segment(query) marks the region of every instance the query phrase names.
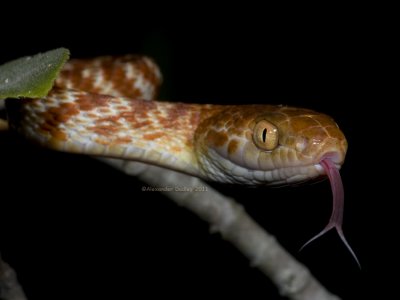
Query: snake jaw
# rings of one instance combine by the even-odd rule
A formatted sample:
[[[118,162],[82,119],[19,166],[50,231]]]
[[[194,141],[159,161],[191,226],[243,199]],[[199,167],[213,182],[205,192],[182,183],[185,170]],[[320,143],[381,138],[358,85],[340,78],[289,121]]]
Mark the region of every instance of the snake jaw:
[[[223,148],[213,148],[207,150],[206,154],[199,155],[199,164],[202,170],[202,177],[206,178],[209,180],[227,183],[232,183],[252,186],[257,185],[268,185],[273,186],[290,185],[294,185],[317,178],[324,176],[325,172],[322,166],[318,163],[309,162],[302,164],[292,165],[288,165],[278,168],[264,169],[258,165],[254,168],[245,167],[241,164],[236,163],[232,161],[232,155],[229,159],[224,156]],[[243,162],[243,158],[239,161]]]

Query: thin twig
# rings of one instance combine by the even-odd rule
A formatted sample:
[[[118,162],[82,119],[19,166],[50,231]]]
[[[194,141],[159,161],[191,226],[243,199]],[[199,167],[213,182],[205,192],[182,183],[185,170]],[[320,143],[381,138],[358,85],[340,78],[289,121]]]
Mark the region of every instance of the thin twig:
[[[27,300],[27,299],[20,284],[18,282],[17,277],[15,272],[8,264],[4,262],[0,255],[0,300]]]
[[[171,190],[161,192],[179,205],[187,208],[209,223],[212,230],[220,232],[224,239],[230,242],[237,248],[250,260],[251,266],[258,268],[273,281],[278,288],[281,295],[294,300],[339,300],[339,298],[327,291],[305,266],[297,261],[277,242],[275,238],[258,225],[245,211],[241,205],[237,204],[234,200],[223,195],[201,180],[191,176],[154,166],[147,165],[142,163],[113,159],[101,159],[101,160],[130,175],[136,176],[147,184],[155,188],[176,185],[190,187],[205,187],[208,192],[190,192],[184,193]]]

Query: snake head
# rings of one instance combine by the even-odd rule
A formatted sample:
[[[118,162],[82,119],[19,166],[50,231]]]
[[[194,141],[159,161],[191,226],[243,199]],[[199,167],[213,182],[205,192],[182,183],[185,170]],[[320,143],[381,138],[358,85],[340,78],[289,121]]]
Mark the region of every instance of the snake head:
[[[303,247],[323,235],[331,229],[335,228],[341,239],[359,266],[360,264],[357,257],[347,241],[342,230],[344,191],[339,170],[344,161],[347,149],[347,139],[331,117],[306,109],[272,106],[254,105],[229,107],[204,120],[199,126],[195,134],[195,139],[198,161],[204,177],[222,182],[247,184],[252,185],[266,184],[271,185],[295,184],[322,176],[327,175],[330,181],[333,197],[333,207],[330,219],[325,228],[306,243]]]
[[[206,119],[200,124],[195,134],[196,149],[200,167],[204,171],[204,176],[213,180],[252,185],[264,184],[271,185],[294,184],[316,178],[326,174],[320,162],[324,159],[329,158],[339,170],[344,161],[347,148],[347,142],[344,135],[331,117],[311,110],[282,106],[252,105],[250,106],[230,106]]]

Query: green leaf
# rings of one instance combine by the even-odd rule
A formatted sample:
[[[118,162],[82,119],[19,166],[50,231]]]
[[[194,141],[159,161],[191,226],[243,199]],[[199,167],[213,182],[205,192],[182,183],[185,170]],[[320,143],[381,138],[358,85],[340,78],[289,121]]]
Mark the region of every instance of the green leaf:
[[[41,97],[45,97],[52,87],[55,79],[62,67],[69,57],[69,50],[64,48],[60,48],[32,56],[23,57],[6,63],[0,66],[0,99],[5,98],[15,98],[26,97],[30,98]]]

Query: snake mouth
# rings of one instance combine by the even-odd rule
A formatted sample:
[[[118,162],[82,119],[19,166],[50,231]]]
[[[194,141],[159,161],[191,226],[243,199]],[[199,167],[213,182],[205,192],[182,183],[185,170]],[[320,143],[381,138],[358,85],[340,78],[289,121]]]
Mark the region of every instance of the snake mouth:
[[[329,152],[325,152],[316,159],[315,163],[308,163],[296,166],[283,167],[273,171],[276,174],[280,174],[280,176],[276,176],[275,181],[269,182],[268,185],[275,186],[280,186],[285,185],[296,186],[301,185],[305,183],[313,183],[325,180],[328,174],[324,165],[328,161],[330,164],[330,166],[335,168],[339,171],[344,161],[345,153],[338,151],[331,151]]]

